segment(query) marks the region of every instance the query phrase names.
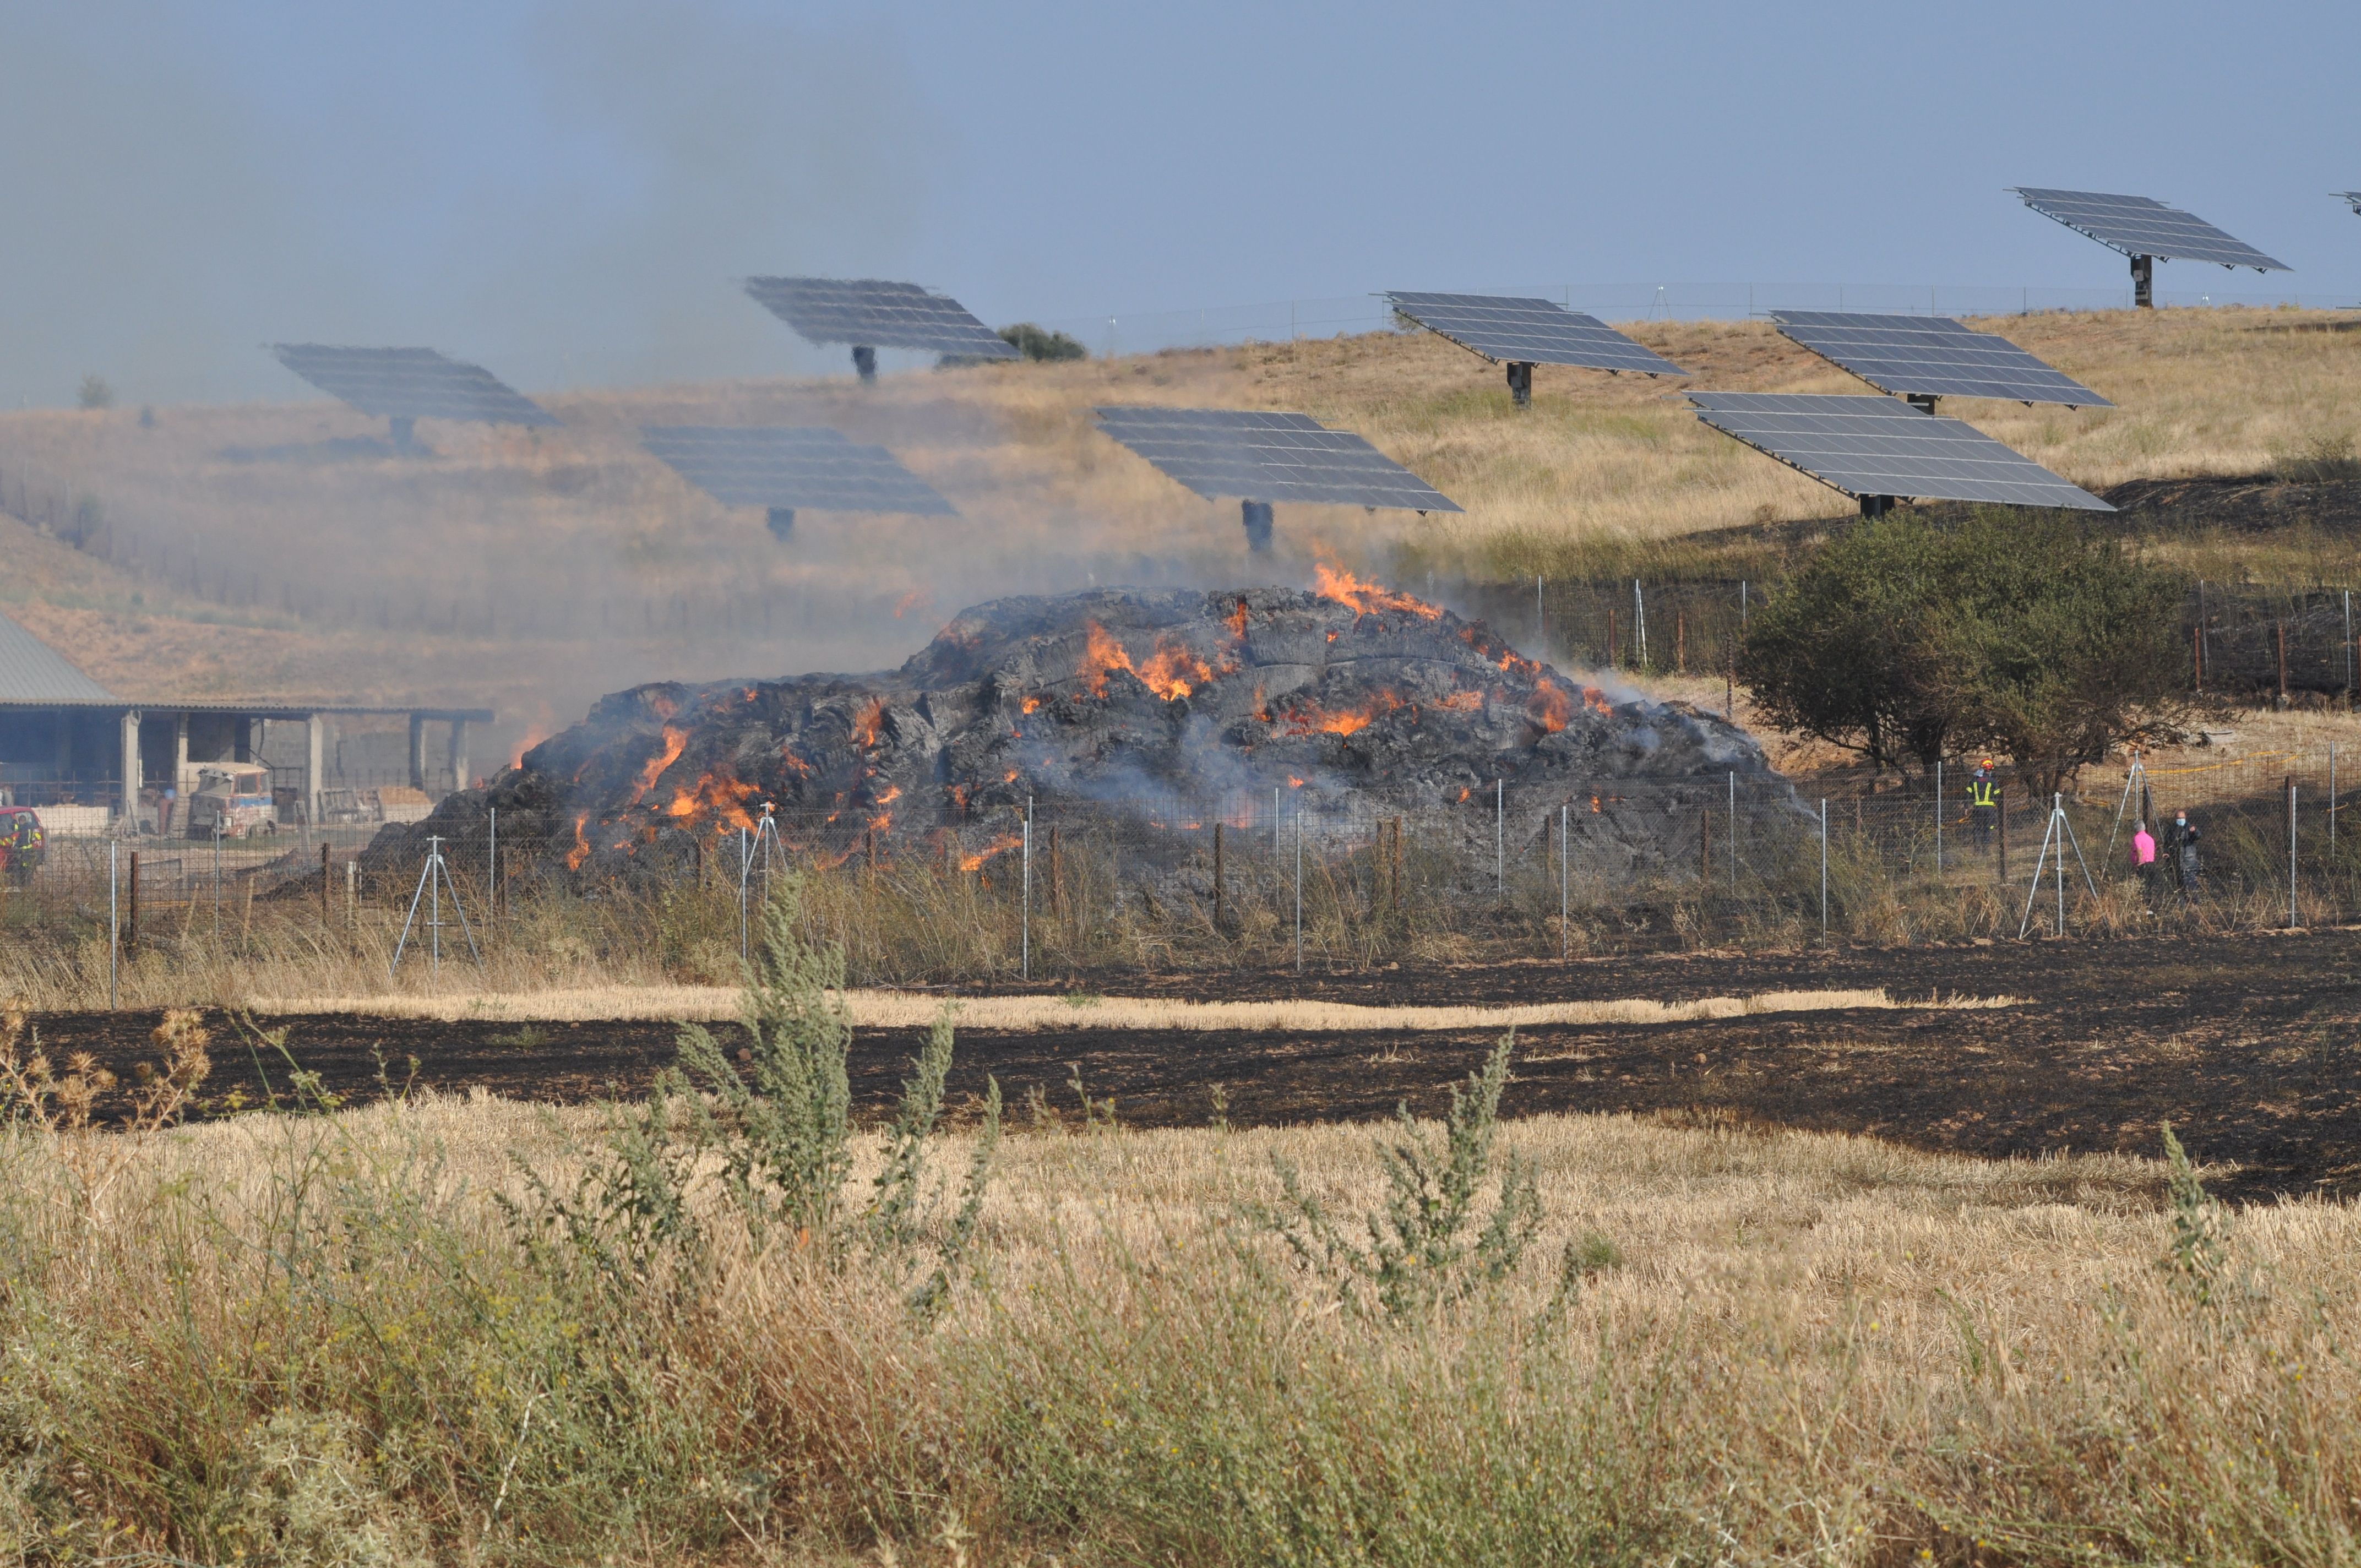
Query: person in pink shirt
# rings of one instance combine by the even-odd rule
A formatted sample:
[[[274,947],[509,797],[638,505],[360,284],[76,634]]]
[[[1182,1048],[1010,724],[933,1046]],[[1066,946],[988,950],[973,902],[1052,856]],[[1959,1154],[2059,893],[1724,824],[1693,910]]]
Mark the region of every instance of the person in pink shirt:
[[[2131,850],[2134,868],[2141,882],[2144,895],[2152,894],[2157,858],[2157,845],[2143,821],[2137,821],[2131,840]]]

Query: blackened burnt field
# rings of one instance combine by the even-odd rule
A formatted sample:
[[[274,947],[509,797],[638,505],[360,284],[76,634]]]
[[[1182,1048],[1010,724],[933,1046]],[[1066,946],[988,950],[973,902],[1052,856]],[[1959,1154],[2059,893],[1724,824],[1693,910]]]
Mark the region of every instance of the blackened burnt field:
[[[2224,1185],[2238,1195],[2361,1191],[2361,934],[2346,931],[2132,941],[1872,949],[1742,957],[1691,956],[1323,976],[1178,976],[1124,984],[1125,995],[1478,1005],[1644,997],[1663,1002],[1784,991],[1884,987],[1895,999],[2012,995],[2022,1004],[2001,1009],[1894,1008],[1775,1013],[1690,1022],[1532,1026],[1523,1030],[1507,1113],[1603,1112],[1868,1134],[1916,1146],[1996,1157],[2092,1149],[2155,1154],[2158,1122],[2169,1118],[2200,1157],[2241,1168]],[[997,1076],[1022,1127],[1028,1090],[1076,1121],[1071,1070],[1129,1126],[1202,1125],[1211,1118],[1218,1084],[1233,1125],[1379,1119],[1400,1100],[1433,1112],[1498,1031],[1151,1030],[1094,1026],[1082,1006],[1070,1027],[961,1031],[953,1097],[980,1094],[986,1072]],[[638,1091],[672,1058],[675,1025],[649,1021],[520,1024],[328,1014],[286,1017],[290,1051],[332,1091],[360,1100],[379,1093],[379,1067],[416,1089],[568,1103]],[[122,1076],[137,1068],[154,1014],[54,1014],[36,1020],[52,1054],[90,1049]],[[860,1029],[852,1056],[857,1095],[871,1112],[887,1103],[918,1037],[912,1029]],[[211,1096],[259,1091],[258,1063],[218,1018]]]

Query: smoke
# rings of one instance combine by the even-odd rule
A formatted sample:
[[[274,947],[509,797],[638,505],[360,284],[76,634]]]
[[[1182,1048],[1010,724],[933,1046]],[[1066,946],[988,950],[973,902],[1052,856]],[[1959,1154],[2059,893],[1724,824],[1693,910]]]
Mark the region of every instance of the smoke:
[[[596,1],[440,20],[402,6],[373,17],[168,6],[11,8],[0,16],[0,176],[12,240],[0,253],[0,400],[11,405],[70,403],[84,373],[104,376],[127,402],[301,395],[258,345],[284,340],[434,345],[531,388],[811,367],[807,351],[737,291],[736,279],[756,271],[890,271],[918,225],[938,140],[887,30],[862,23],[824,27],[716,7],[647,7]]]

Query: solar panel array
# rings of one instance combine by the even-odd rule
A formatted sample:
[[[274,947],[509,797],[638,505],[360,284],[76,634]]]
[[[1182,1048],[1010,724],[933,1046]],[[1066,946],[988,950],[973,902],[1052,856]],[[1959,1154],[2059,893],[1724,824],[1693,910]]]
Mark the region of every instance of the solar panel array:
[[[1386,295],[1393,309],[1430,330],[1496,362],[1566,365],[1657,375],[1687,376],[1688,372],[1588,314],[1574,312],[1546,299],[1395,291]]]
[[[746,292],[812,343],[899,348],[965,356],[1006,359],[1019,358],[1019,351],[952,300],[907,282],[759,276],[746,280]]]
[[[902,466],[885,447],[855,444],[830,428],[675,426],[645,428],[640,433],[648,450],[726,506],[956,516],[949,501]]]
[[[1354,433],[1326,429],[1305,415],[1285,412],[1104,406],[1095,411],[1105,433],[1200,496],[1458,512],[1460,507]]]
[[[2081,406],[2113,407],[2112,402],[2002,337],[1974,331],[1949,318],[1855,313],[1773,312],[1772,321],[1791,339],[1883,390],[1902,395],[1976,397]]]
[[[1942,418],[1888,397],[1694,392],[1688,394],[1702,422],[1850,495],[1974,501],[2111,511],[2113,507],[1958,420]]]
[[[2030,208],[2126,255],[2202,261],[2264,270],[2291,270],[2288,267],[2194,215],[2144,197],[2038,188],[2012,188]]]
[[[553,427],[558,421],[478,366],[451,359],[429,348],[380,348],[299,344],[273,345],[272,352],[287,367],[314,386],[365,413],[397,419],[430,418],[466,422]]]

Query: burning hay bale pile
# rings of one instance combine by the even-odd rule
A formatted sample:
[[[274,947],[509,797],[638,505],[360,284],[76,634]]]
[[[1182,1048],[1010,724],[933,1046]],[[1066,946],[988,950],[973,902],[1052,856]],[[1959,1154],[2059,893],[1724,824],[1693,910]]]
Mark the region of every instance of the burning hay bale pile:
[[[1331,825],[1453,818],[1488,850],[1494,843],[1494,781],[1504,781],[1512,848],[1545,833],[1560,805],[1645,778],[1645,809],[1579,813],[1575,840],[1587,858],[1643,870],[1693,852],[1698,810],[1719,799],[1730,771],[1758,778],[1770,771],[1752,738],[1713,716],[1640,700],[1620,700],[1522,657],[1483,626],[1410,597],[1323,567],[1316,589],[1121,590],[997,600],[964,611],[896,672],[706,685],[653,684],[602,698],[581,724],[538,745],[487,789],[449,796],[424,823],[384,830],[365,859],[388,867],[413,863],[425,834],[479,839],[494,806],[503,841],[545,844],[541,873],[583,883],[670,870],[773,816],[787,849],[973,869],[1016,844],[1026,804],[1137,814],[1260,812],[1278,795]]]

